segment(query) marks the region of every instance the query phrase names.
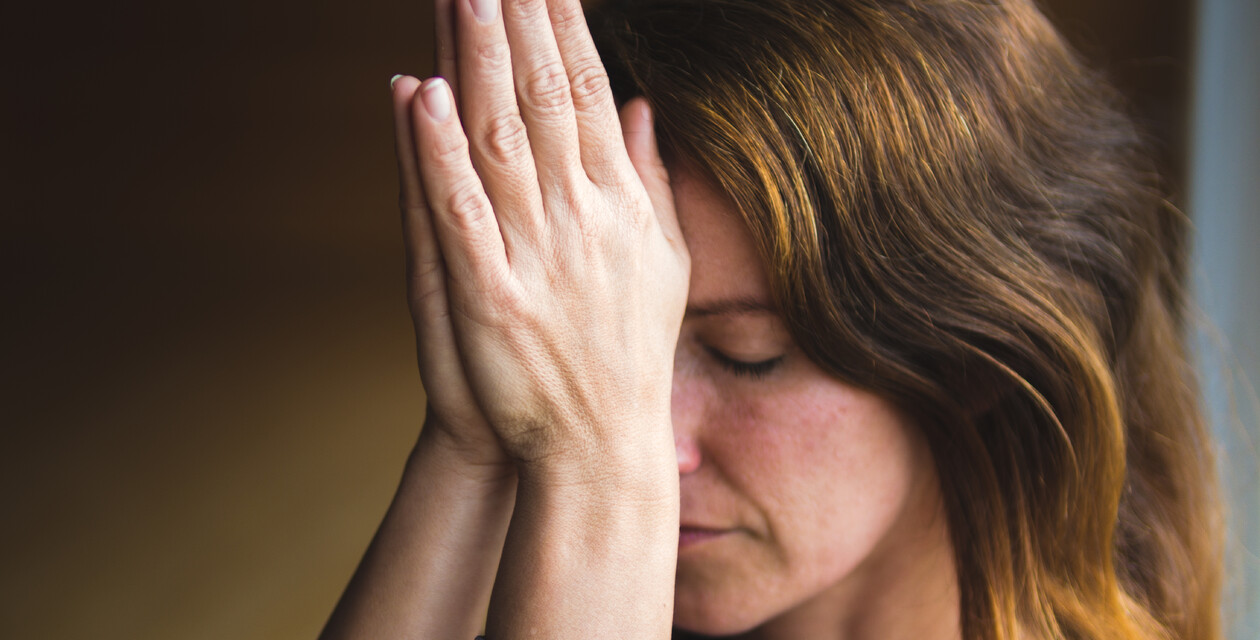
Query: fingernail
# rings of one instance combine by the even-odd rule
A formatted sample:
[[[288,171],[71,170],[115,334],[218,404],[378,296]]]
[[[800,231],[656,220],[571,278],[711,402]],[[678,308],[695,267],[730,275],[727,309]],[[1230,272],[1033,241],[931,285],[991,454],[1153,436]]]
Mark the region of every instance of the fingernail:
[[[644,125],[650,130],[651,130],[653,123],[653,117],[652,110],[646,99],[642,100],[639,108],[640,110],[640,118]]]
[[[496,16],[498,4],[498,0],[470,0],[472,10],[476,18],[483,23],[490,23]]]
[[[390,86],[392,90],[398,80],[405,76],[402,74],[395,74],[390,80]]]
[[[440,122],[445,120],[450,115],[451,107],[450,91],[445,80],[437,76],[426,82],[422,90],[422,99],[429,114],[434,120]]]

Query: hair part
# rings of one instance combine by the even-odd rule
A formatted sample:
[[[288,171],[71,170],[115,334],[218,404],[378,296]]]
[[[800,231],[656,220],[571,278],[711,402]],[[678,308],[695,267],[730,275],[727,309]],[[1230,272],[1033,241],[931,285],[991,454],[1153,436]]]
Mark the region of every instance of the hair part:
[[[1116,92],[1084,65],[1031,2],[1024,0],[631,0],[606,2],[591,15],[592,30],[620,99],[643,94],[652,105],[666,162],[698,169],[730,197],[757,242],[782,314],[800,347],[830,374],[885,396],[913,414],[925,432],[939,472],[960,581],[963,635],[969,638],[1219,638],[1220,528],[1212,458],[1182,340],[1186,219],[1160,197],[1158,178]]]

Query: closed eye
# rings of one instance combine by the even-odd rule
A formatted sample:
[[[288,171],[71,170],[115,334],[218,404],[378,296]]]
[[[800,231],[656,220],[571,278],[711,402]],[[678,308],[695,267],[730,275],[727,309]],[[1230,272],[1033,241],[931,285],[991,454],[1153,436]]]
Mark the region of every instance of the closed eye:
[[[733,358],[711,347],[705,347],[706,352],[724,369],[738,376],[759,379],[769,374],[784,359],[782,355],[772,358],[754,362],[750,362]]]

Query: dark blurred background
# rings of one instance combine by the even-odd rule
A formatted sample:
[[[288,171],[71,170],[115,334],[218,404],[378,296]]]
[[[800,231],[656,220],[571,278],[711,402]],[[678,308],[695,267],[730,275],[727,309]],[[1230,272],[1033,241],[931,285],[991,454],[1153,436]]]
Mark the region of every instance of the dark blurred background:
[[[184,3],[137,0],[120,3],[33,4],[5,9],[0,34],[4,83],[0,135],[3,311],[0,488],[0,638],[308,638],[316,635],[382,515],[419,426],[423,404],[405,301],[387,82],[394,73],[426,74],[430,67],[430,4],[387,0]],[[1046,8],[1071,39],[1129,93],[1138,116],[1158,140],[1176,200],[1184,199],[1193,7],[1187,0],[1054,0]]]

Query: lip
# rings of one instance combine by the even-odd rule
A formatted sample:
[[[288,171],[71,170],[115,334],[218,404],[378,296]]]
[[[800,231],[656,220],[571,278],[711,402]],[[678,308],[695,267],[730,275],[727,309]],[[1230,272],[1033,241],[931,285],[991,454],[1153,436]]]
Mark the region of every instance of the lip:
[[[679,530],[679,550],[696,546],[725,536],[733,531],[729,529],[720,529],[700,526],[682,525]]]

